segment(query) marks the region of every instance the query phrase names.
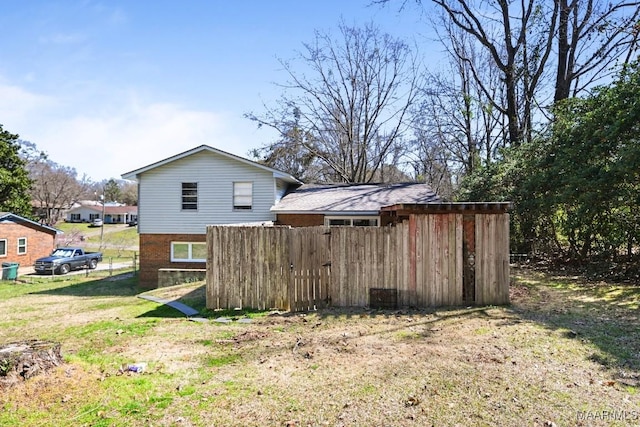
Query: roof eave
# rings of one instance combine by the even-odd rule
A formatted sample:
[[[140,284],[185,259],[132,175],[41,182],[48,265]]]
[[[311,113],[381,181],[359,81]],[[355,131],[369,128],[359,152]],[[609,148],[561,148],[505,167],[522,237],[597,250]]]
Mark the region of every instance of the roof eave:
[[[332,210],[280,210],[276,208],[271,208],[271,212],[278,214],[288,214],[292,215],[309,214],[315,214],[329,216],[379,216],[381,211],[375,210]]]
[[[226,157],[231,158],[246,164],[254,166],[273,173],[274,177],[282,179],[292,183],[301,184],[303,183],[291,175],[250,160],[224,151],[207,145],[201,145],[186,151],[148,165],[144,167],[122,174],[121,177],[128,180],[138,180],[139,175],[150,170],[160,167],[172,162],[202,151],[209,151]]]
[[[11,213],[3,213],[5,214],[0,214],[0,220],[4,219],[5,218],[12,218],[27,222],[38,227],[52,231],[56,234],[64,234],[64,232],[63,231],[47,225],[41,224],[37,222],[21,216]]]

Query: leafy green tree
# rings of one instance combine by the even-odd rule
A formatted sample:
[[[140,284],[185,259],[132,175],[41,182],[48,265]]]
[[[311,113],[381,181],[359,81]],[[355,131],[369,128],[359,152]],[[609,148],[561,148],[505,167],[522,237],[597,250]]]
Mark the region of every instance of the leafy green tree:
[[[107,202],[113,202],[120,201],[121,197],[121,191],[120,186],[115,179],[111,178],[104,185],[104,194]]]
[[[25,167],[25,161],[19,157],[20,146],[18,140],[18,135],[6,131],[0,124],[0,211],[5,211],[24,216],[31,217],[31,208],[29,192],[31,185],[28,173]]]
[[[589,255],[615,255],[623,246],[629,252],[637,242],[637,233],[639,228],[640,188],[640,90],[640,68],[637,61],[623,68],[617,80],[609,86],[599,88],[590,96],[584,99],[573,99],[558,105],[553,133],[553,147],[544,158],[544,170],[557,184],[554,189],[555,202],[562,213],[560,224],[568,240],[571,255],[584,259]]]
[[[639,243],[640,219],[640,102],[640,67],[637,61],[624,67],[611,86],[597,88],[589,97],[567,99],[555,107],[555,121],[545,134],[528,144],[510,149],[501,162],[482,169],[470,177],[462,187],[459,197],[466,200],[510,200],[514,202],[514,233],[520,245],[530,252],[542,243],[552,243],[544,249],[560,249],[573,260],[582,261],[609,259],[625,252],[630,258]]]

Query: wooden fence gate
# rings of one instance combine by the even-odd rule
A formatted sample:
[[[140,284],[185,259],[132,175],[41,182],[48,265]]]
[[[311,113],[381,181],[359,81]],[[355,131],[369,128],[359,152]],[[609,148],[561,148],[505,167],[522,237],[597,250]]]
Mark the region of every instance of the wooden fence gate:
[[[391,289],[397,296],[397,305],[414,307],[500,304],[508,303],[509,269],[509,214],[465,214],[412,215],[409,221],[386,227],[316,227],[294,228],[280,226],[266,227],[209,226],[207,230],[208,257],[207,262],[207,307],[211,309],[227,308],[284,309],[294,311],[305,311],[331,306],[367,306],[372,289]]]

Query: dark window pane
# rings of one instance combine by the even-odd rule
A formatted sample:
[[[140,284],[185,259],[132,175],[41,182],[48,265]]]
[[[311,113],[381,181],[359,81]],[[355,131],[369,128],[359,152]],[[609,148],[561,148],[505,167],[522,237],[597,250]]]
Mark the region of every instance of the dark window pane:
[[[197,183],[192,183],[186,182],[182,184],[182,210],[196,210],[198,204]]]

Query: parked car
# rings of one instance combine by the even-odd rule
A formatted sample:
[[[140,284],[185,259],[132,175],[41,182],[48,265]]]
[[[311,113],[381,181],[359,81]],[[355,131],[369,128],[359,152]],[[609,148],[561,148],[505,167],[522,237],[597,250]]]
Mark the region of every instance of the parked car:
[[[136,226],[138,225],[138,221],[136,220],[132,220],[128,222],[128,226]]]
[[[93,220],[91,224],[94,227],[99,227],[103,226],[103,220],[99,218],[97,218]]]
[[[50,256],[37,259],[34,265],[35,272],[39,274],[66,274],[72,270],[83,268],[96,269],[98,262],[102,261],[102,252],[86,252],[81,248],[66,247],[56,249]]]

